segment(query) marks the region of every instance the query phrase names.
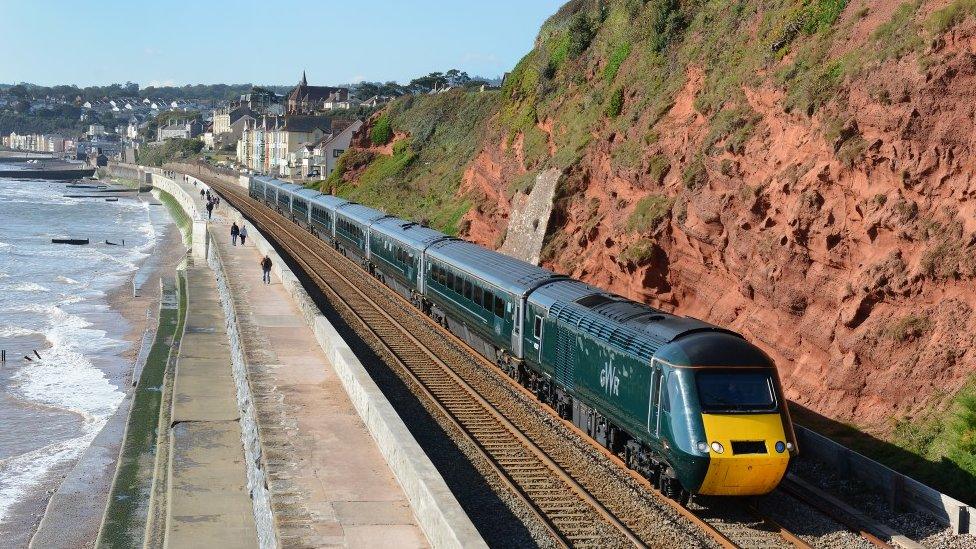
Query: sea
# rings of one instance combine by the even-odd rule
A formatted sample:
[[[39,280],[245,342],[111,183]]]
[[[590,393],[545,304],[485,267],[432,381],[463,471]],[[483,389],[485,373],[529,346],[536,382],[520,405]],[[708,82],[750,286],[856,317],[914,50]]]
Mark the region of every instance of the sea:
[[[134,198],[121,198],[115,203],[99,198],[66,198],[65,194],[92,194],[86,189],[69,189],[64,182],[0,179],[0,350],[6,350],[6,362],[0,365],[0,534],[25,534],[15,522],[24,520],[18,507],[43,505],[60,476],[77,460],[123,401],[125,384],[132,369],[131,350],[142,341],[127,342],[130,327],[120,313],[110,308],[108,297],[115,289],[129,292],[139,266],[148,257],[164,231],[159,230],[167,217],[165,209]],[[52,243],[51,238],[89,238],[92,244],[79,246]]]

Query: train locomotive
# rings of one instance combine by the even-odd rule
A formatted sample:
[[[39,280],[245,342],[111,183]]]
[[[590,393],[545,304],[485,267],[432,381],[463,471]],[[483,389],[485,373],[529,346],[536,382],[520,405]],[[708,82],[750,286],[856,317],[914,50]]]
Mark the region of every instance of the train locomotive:
[[[690,317],[676,316],[412,222],[392,217],[378,210],[267,177],[251,177],[248,194],[323,239],[490,360],[553,409],[658,487],[664,495],[685,503],[691,495],[736,496],[766,494],[779,484],[791,459],[797,455],[796,439],[775,366],[768,356],[737,333]]]

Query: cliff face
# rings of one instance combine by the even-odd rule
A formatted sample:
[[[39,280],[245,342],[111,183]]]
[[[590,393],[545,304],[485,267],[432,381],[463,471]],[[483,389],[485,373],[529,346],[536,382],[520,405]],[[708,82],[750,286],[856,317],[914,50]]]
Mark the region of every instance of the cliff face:
[[[976,370],[976,178],[976,9],[970,1],[848,2],[841,0],[795,0],[686,3],[671,0],[572,1],[542,28],[535,48],[513,69],[490,109],[482,109],[478,144],[453,166],[454,198],[466,205],[457,230],[468,238],[496,249],[503,243],[512,206],[545,169],[562,172],[541,256],[544,265],[627,296],[741,331],[776,359],[789,398],[821,414],[888,435],[898,421],[941,409]],[[414,132],[394,123],[406,143]],[[414,173],[409,182],[433,177]]]

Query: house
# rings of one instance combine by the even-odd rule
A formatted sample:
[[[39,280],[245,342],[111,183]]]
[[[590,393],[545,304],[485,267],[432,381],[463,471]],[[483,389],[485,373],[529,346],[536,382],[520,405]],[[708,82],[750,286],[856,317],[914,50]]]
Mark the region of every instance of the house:
[[[257,116],[257,113],[247,106],[240,106],[236,108],[232,108],[229,106],[214,111],[213,116],[214,134],[219,135],[231,132],[231,126],[242,117],[249,116],[253,118]]]
[[[302,177],[308,177],[315,175],[323,178],[327,177],[334,171],[338,158],[349,148],[354,133],[362,127],[363,121],[357,120],[340,130],[318,141],[312,148],[307,165],[303,158]]]
[[[196,137],[202,133],[202,126],[199,120],[183,120],[171,119],[168,124],[161,126],[157,129],[157,140],[161,141],[169,139],[180,138],[187,139]]]
[[[263,115],[260,120],[246,121],[237,148],[238,161],[253,171],[272,174],[291,175],[292,170],[298,171],[291,153],[298,152],[304,144],[315,142],[332,133],[332,120],[328,117],[300,115],[288,115],[280,117]]]
[[[349,88],[318,86],[309,86],[304,71],[302,78],[298,85],[292,89],[286,99],[286,115],[309,114],[321,109],[324,101],[346,101],[349,96]]]

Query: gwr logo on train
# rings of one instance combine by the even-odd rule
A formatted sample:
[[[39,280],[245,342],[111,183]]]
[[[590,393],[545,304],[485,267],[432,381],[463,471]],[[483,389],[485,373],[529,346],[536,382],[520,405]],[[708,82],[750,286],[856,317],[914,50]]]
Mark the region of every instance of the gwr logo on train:
[[[616,367],[610,362],[603,366],[600,375],[600,384],[607,394],[614,396],[619,396],[619,387],[620,379],[617,373]]]

